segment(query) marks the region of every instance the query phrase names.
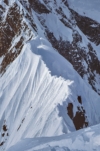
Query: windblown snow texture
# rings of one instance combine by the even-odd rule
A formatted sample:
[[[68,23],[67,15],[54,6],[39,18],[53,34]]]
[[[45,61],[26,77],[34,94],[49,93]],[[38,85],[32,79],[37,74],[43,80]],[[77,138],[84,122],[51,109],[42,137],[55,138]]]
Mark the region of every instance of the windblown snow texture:
[[[0,151],[31,151],[35,150],[48,151],[78,151],[100,151],[100,134],[99,130],[100,126],[100,51],[100,29],[99,10],[100,2],[97,0],[95,2],[92,0],[90,5],[90,0],[82,2],[73,0],[29,0],[10,0],[12,1],[4,0],[0,0],[0,28],[1,26],[0,35],[0,133]]]

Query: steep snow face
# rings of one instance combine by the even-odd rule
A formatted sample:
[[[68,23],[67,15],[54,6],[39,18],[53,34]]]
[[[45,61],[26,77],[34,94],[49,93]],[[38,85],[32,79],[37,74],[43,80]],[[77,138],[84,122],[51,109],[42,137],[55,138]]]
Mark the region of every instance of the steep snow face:
[[[51,76],[48,69],[42,60],[41,57],[33,53],[32,50],[33,50],[37,51],[35,47],[35,45],[31,50],[31,45],[27,43],[24,47],[21,54],[20,55],[12,64],[7,71],[0,80],[0,128],[1,132],[0,139],[0,150],[6,149],[7,146],[8,148],[11,144],[13,145],[14,144],[22,138],[40,136],[50,136],[55,135],[62,134],[63,130],[63,125],[64,121],[59,115],[58,116],[59,112],[56,105],[61,104],[69,97],[70,93],[69,85],[71,85],[72,81],[65,81],[64,79]],[[68,118],[69,120],[70,126],[66,126],[66,131],[70,130],[72,126],[73,131],[74,130],[75,130],[74,126],[70,119]],[[32,44],[36,44],[37,40]],[[67,110],[66,112],[66,116],[68,117],[67,113]]]
[[[19,0],[8,1],[2,0],[0,3],[1,24],[0,39],[0,50],[1,48],[0,57],[0,73],[3,74],[6,70],[9,65],[13,62],[20,53],[24,44],[29,40],[38,35],[49,40],[53,47],[57,49],[61,55],[62,55],[72,64],[74,68],[81,76],[88,85],[88,82],[93,90],[100,94],[100,68],[99,70],[100,62],[100,55],[99,51],[100,47],[100,23],[92,19],[87,15],[82,15],[79,11],[75,12],[75,10],[72,6],[72,3],[75,7],[74,1],[67,2],[67,0],[63,1],[61,0],[57,1],[51,0],[47,1],[43,0],[34,1],[28,0],[23,1]],[[99,5],[99,1],[93,2],[93,0],[91,5]],[[92,11],[92,6],[88,6]],[[81,5],[79,1],[76,4]],[[15,20],[15,22],[12,21]]]
[[[86,15],[82,16],[79,11],[78,14],[71,6],[71,4],[66,1],[61,1],[63,0],[56,1],[52,0],[48,1],[43,0],[41,1],[32,1],[30,0],[29,2],[31,6],[31,11],[33,15],[37,18],[39,27],[38,34],[44,37],[44,35],[46,36],[54,48],[56,48],[59,52],[62,55],[72,64],[75,70],[79,73],[86,83],[91,85],[91,88],[99,94],[100,94],[100,68],[99,70],[100,62],[100,55],[99,51],[100,47],[100,23],[99,23]],[[40,26],[42,30],[42,32],[40,32]]]
[[[49,136],[54,136],[72,132],[80,129],[100,123],[100,53],[98,52],[100,48],[100,23],[90,18],[74,10],[71,3],[68,4],[67,0],[23,0],[14,0],[10,1],[6,0],[2,0],[0,3],[0,19],[1,23],[0,38],[0,75],[1,73],[0,82],[0,132],[1,130],[0,139],[0,151],[9,149],[13,145],[14,145],[22,139],[26,139],[26,141],[31,140],[26,138]],[[65,149],[63,148],[53,148],[48,147],[47,150],[54,150]],[[41,148],[46,150],[45,145]],[[84,143],[84,138],[82,138],[82,143]],[[78,143],[81,138],[78,138]],[[19,145],[24,145],[24,142]],[[72,145],[73,139],[70,144]],[[73,147],[76,149],[82,149]],[[77,139],[75,144],[77,144]]]
[[[75,132],[72,133],[67,135],[63,135],[55,137],[53,137],[31,138],[25,139],[19,142],[14,146],[13,146],[6,151],[34,151],[32,150],[39,151],[84,151],[99,151],[100,149],[100,124],[93,127],[82,130]]]
[[[99,107],[100,105],[99,96],[86,85],[81,78],[73,68],[72,65],[55,51],[47,40],[37,37],[32,41],[25,45],[21,53],[18,58],[14,61],[2,77],[1,76],[0,83],[1,83],[0,88],[0,127],[1,131],[0,140],[0,146],[1,150],[7,150],[10,146],[14,145],[22,139],[35,137],[50,136],[55,136],[70,132],[75,131],[75,127],[80,126],[77,128],[80,128],[93,125],[100,122],[100,112]],[[67,109],[69,104],[73,104],[73,110]],[[84,122],[76,126],[77,118],[78,117],[78,123]],[[82,108],[85,109],[84,114],[81,114]],[[79,95],[81,98],[81,102],[77,99]],[[58,76],[63,75],[66,80]],[[72,116],[68,116],[68,113],[72,113]],[[83,116],[83,121],[80,118],[80,116]]]

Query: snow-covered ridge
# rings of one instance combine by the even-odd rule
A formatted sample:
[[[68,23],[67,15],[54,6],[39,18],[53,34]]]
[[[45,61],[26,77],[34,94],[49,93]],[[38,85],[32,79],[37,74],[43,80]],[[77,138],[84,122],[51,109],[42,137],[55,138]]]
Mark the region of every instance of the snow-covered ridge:
[[[88,145],[83,150],[95,149],[99,151],[99,148],[94,147],[100,143],[96,144],[90,148],[92,141],[98,141],[99,137],[95,125],[94,132],[96,132],[96,137],[89,132],[89,137],[81,135],[80,132],[84,133],[84,130],[74,133],[75,131],[83,128],[92,126],[100,123],[100,67],[100,56],[99,52],[100,44],[99,34],[100,24],[90,16],[80,13],[80,11],[75,12],[69,3],[69,6],[66,0],[23,0],[14,0],[10,1],[6,0],[2,0],[0,3],[0,19],[1,23],[0,38],[0,73],[3,73],[0,76],[0,132],[1,130],[0,139],[0,150],[15,150],[11,146],[20,144],[20,147],[25,150],[34,150],[35,145],[34,141],[39,141],[35,150],[52,150],[50,151],[59,150],[82,150],[83,144]],[[59,146],[59,139],[62,139],[61,143],[67,144],[64,148],[54,147],[48,142],[54,139],[55,135],[57,143],[53,144]],[[46,139],[42,137],[49,137],[47,141],[50,145],[45,147]],[[30,141],[34,143],[29,147],[31,148],[26,147]],[[82,146],[78,148],[75,148],[79,142]],[[61,135],[64,134],[69,134],[63,137],[61,136],[57,137],[57,135]],[[72,140],[79,134],[78,139]],[[43,146],[39,145],[42,139]],[[73,149],[70,147],[74,141]],[[69,144],[68,145],[64,139],[68,140]],[[40,139],[35,139],[35,137],[41,137]],[[21,147],[26,143],[25,148]],[[97,129],[99,129],[100,125],[98,125]],[[70,137],[70,141],[66,138]],[[25,140],[22,143],[21,140]]]
[[[93,126],[93,127],[82,130],[80,130],[76,132],[70,133],[72,134],[63,135],[55,137],[48,137],[34,138],[30,138],[24,139],[19,142],[14,146],[13,146],[9,149],[6,151],[26,151],[45,151],[95,151],[93,150],[98,151],[100,150],[100,123],[99,125]]]
[[[81,15],[79,11],[76,11],[72,8],[70,2],[68,6],[68,4],[67,0],[62,1],[62,0],[57,1],[51,0],[47,1],[43,0],[39,0],[37,1],[29,1],[31,6],[31,10],[32,14],[38,19],[36,21],[39,27],[38,34],[42,37],[44,37],[49,40],[53,47],[58,50],[60,54],[66,58],[73,66],[75,70],[79,73],[86,83],[89,83],[92,89],[100,95],[100,86],[99,88],[100,82],[100,72],[99,68],[100,64],[100,55],[99,51],[100,47],[100,23],[99,23],[91,17],[90,19],[87,14]],[[96,27],[92,26],[96,24]],[[91,10],[93,9],[90,6]],[[97,4],[100,5],[100,3]],[[85,2],[80,2],[83,3]],[[42,30],[39,29],[41,28]]]
[[[81,78],[73,68],[71,64],[68,62],[53,49],[48,41],[42,38],[36,37],[36,38],[24,46],[22,51],[20,55],[11,65],[0,80],[1,85],[0,86],[0,127],[1,131],[0,140],[0,148],[6,150],[11,146],[14,145],[22,139],[28,138],[48,136],[55,136],[70,132],[75,131],[75,126],[71,119],[67,113],[67,109],[68,103],[73,103],[73,116],[75,116],[77,111],[77,107],[81,107],[85,108],[85,110],[87,117],[87,121],[89,124],[89,126],[94,124],[99,123],[100,118],[99,103],[100,105],[99,96],[95,92],[90,90],[86,85]],[[78,101],[76,96],[80,95],[82,99],[82,106]],[[66,80],[63,79],[60,75],[64,77]],[[67,71],[65,70],[67,67]]]
[[[74,9],[72,6],[72,1],[68,4],[67,0],[62,1],[62,0],[57,1],[51,0],[47,1],[43,0],[33,0],[35,1],[28,0],[22,1],[20,0],[4,1],[3,0],[0,2],[1,24],[2,29],[0,35],[1,35],[0,44],[1,53],[0,54],[0,73],[4,73],[9,65],[13,62],[20,53],[24,44],[25,43],[37,35],[44,38],[49,40],[53,47],[57,49],[61,55],[62,55],[73,65],[75,70],[79,73],[86,83],[89,83],[92,89],[100,95],[100,87],[99,89],[100,81],[100,72],[99,68],[100,64],[100,55],[99,51],[100,47],[100,25],[94,20],[86,14],[80,16],[80,11],[75,12],[70,9]],[[100,6],[99,0],[94,4],[92,0],[92,4]],[[78,1],[77,4],[82,4],[84,3]],[[87,6],[92,10],[92,5]],[[76,1],[73,1],[73,5],[74,3]],[[6,35],[9,34],[9,37]],[[15,22],[12,21],[15,20]],[[2,46],[1,44],[2,40]]]
[[[20,55],[12,64],[4,75],[0,80],[0,127],[1,131],[0,140],[0,144],[4,143],[1,146],[1,150],[12,144],[13,145],[14,144],[22,138],[40,136],[48,136],[57,135],[62,133],[62,118],[57,114],[59,113],[57,107],[58,104],[62,104],[70,94],[70,91],[68,87],[71,83],[70,81],[65,81],[64,79],[55,77],[55,76],[52,77],[48,69],[42,60],[40,56],[38,56],[32,52],[30,45],[31,44],[27,44],[23,49],[21,54]],[[4,133],[4,136],[1,135]]]

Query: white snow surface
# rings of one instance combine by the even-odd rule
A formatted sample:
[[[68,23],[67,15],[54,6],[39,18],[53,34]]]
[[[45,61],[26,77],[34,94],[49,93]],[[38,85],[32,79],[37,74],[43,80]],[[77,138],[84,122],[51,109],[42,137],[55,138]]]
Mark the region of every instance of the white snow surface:
[[[70,7],[74,9],[75,11],[84,16],[86,16],[93,19],[94,20],[95,20],[100,23],[100,14],[99,16],[100,12],[100,0],[68,0]]]
[[[69,102],[72,102],[74,105],[74,115],[76,111],[79,104],[77,98],[78,94],[82,97],[83,107],[84,107],[88,117],[89,126],[100,123],[100,109],[99,111],[100,103],[100,98],[95,92],[90,89],[89,85],[86,85],[82,79],[78,74],[73,68],[72,65],[57,52],[54,50],[49,42],[43,38],[37,37],[30,41],[29,43],[25,44],[21,53],[18,57],[10,66],[5,73],[0,79],[0,123],[1,135],[3,132],[3,125],[7,125],[7,129],[8,137],[5,133],[5,136],[0,135],[0,141],[6,143],[1,147],[1,151],[6,150],[12,151],[18,149],[19,151],[23,151],[27,149],[27,151],[39,150],[42,150],[41,147],[45,150],[64,150],[63,147],[64,146],[56,147],[53,149],[48,146],[45,147],[46,140],[51,142],[50,140],[54,141],[54,146],[56,145],[55,140],[56,138],[58,145],[61,138],[62,145],[64,143],[66,147],[73,142],[69,138],[69,143],[65,143],[65,138],[69,136],[65,135],[64,138],[61,136],[57,137],[58,135],[67,134],[75,131],[74,125],[72,121],[67,114],[67,110],[66,108]],[[39,138],[39,143],[37,143],[38,148],[34,149],[29,149],[27,145],[30,143],[33,143],[31,147],[34,148],[34,141],[37,142],[37,139],[35,140],[36,137],[52,137],[50,138]],[[84,144],[83,138],[78,137],[78,140]],[[39,145],[43,139],[44,146],[39,146]],[[21,142],[21,144],[16,146],[17,143],[20,143],[21,140],[26,140]],[[75,142],[77,147],[77,138]],[[15,148],[9,148],[12,146],[14,147],[15,144]],[[72,136],[75,134],[73,132]],[[22,147],[23,148],[17,148]]]
[[[71,133],[66,135],[62,135],[54,137],[48,137],[34,138],[30,138],[24,139],[19,142],[14,146],[13,146],[6,151],[100,151],[100,124],[95,126],[94,126],[90,128],[87,128],[83,130],[80,130],[76,132]]]
[[[0,147],[0,151],[66,151],[100,151],[100,96],[92,90],[89,84],[84,82],[83,80],[73,68],[73,66],[56,51],[52,47],[50,43],[45,39],[44,32],[40,29],[41,26],[34,12],[32,12],[34,17],[37,24],[38,30],[40,36],[36,37],[31,41],[24,45],[23,49],[21,53],[7,69],[5,73],[0,79],[0,128],[1,132],[0,137],[0,143],[4,141],[4,145]],[[91,0],[84,0],[84,5],[82,0],[69,0],[70,6],[75,10],[81,14],[89,17],[99,22],[100,22],[100,18],[98,15],[100,11],[100,0]],[[56,14],[55,9],[51,11],[55,13],[55,16],[53,13],[40,15],[45,19],[45,25],[49,27],[54,34],[58,41],[61,36],[63,40],[73,40],[72,36],[72,32],[69,28],[65,28],[63,24],[58,20],[62,17],[59,15],[56,19]],[[88,119],[89,124],[90,128],[83,129],[75,132],[75,128],[73,123],[67,114],[67,106],[70,101],[74,104],[74,116],[78,107],[76,106],[81,106],[77,100],[77,96],[81,96],[82,100],[82,104],[86,112]],[[67,9],[63,4],[61,0],[57,1],[57,6],[63,6],[63,10],[66,15],[70,18],[70,13]],[[81,32],[82,36],[83,46],[88,42],[87,38]],[[3,125],[7,125],[7,130],[3,138],[2,135],[4,132]],[[53,9],[52,5],[52,1],[50,1],[49,6]],[[16,0],[12,0],[11,4]],[[52,24],[56,25],[54,28]],[[0,62],[1,62],[3,58],[1,58]],[[91,126],[95,124],[99,125]],[[81,31],[78,29],[79,33]],[[100,56],[99,52],[98,55]],[[99,51],[99,45],[98,48]]]

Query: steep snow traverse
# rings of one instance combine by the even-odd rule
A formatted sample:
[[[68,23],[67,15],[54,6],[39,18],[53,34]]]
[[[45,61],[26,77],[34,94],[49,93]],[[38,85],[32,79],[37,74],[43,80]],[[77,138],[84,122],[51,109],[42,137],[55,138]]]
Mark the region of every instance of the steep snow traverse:
[[[82,1],[78,0],[26,0],[1,0],[0,3],[0,151],[100,151],[100,16],[99,18],[100,10],[100,0],[86,0]]]
[[[100,149],[100,125],[99,125],[89,128],[72,133],[66,135],[62,135],[53,137],[49,137],[43,138],[45,137],[37,138],[32,138],[24,139],[19,142],[14,146],[13,146],[6,151],[10,151],[42,151],[99,151]],[[28,141],[28,146],[27,144]]]

